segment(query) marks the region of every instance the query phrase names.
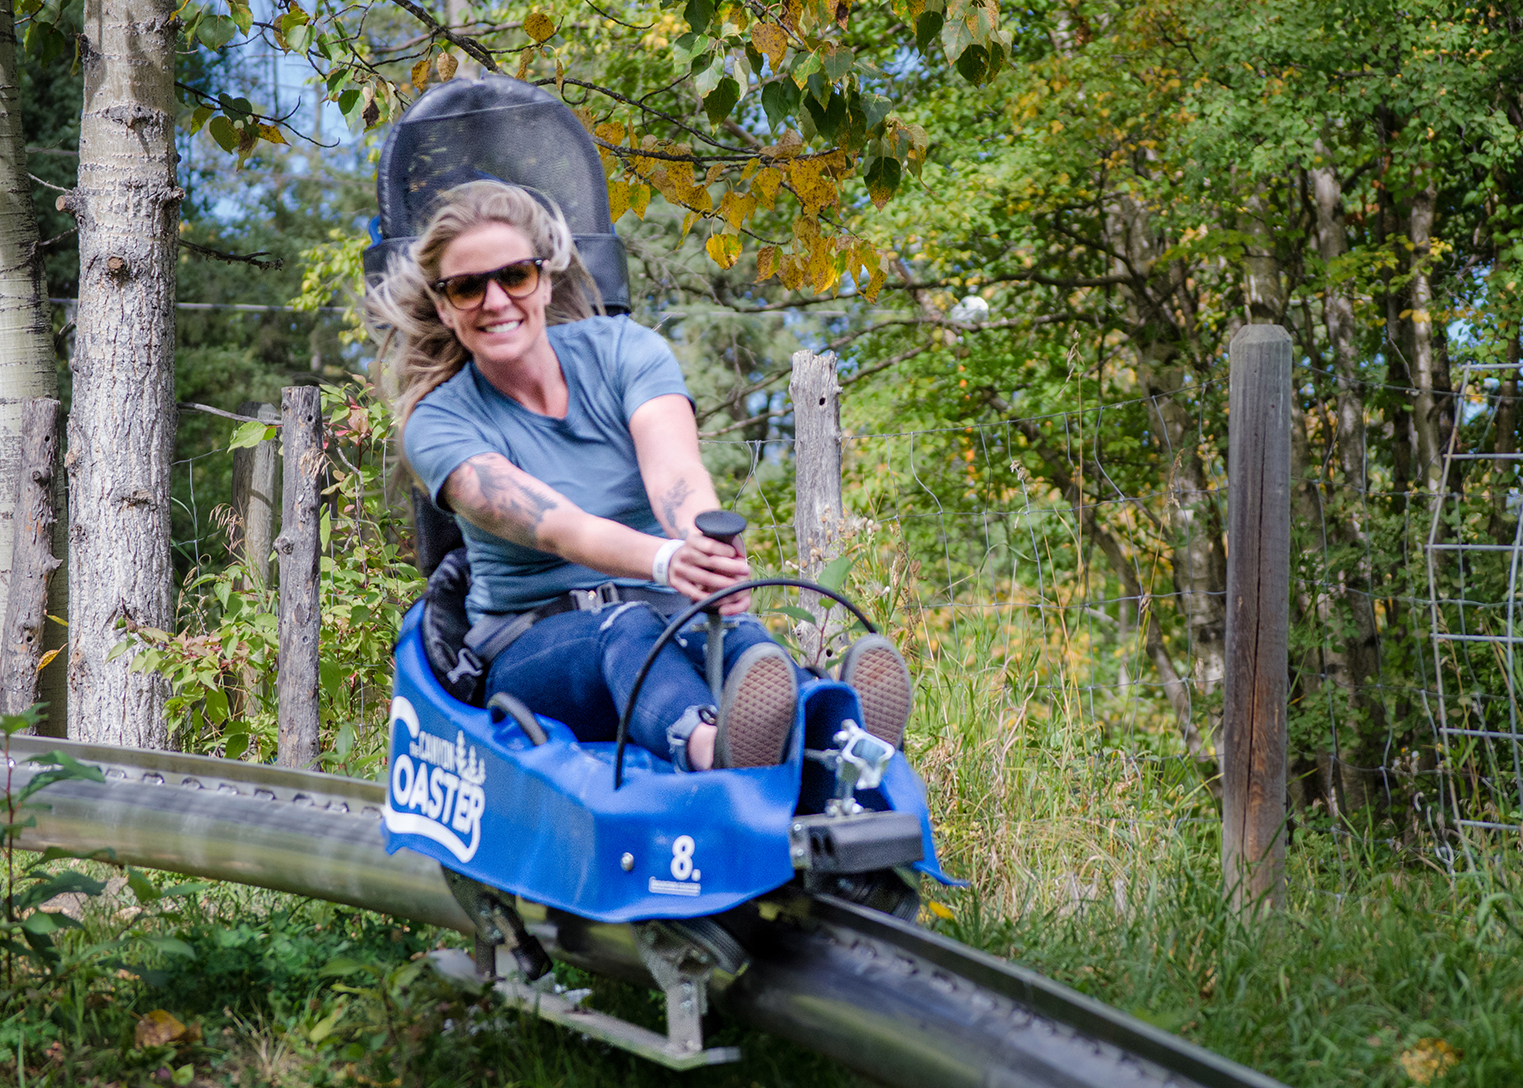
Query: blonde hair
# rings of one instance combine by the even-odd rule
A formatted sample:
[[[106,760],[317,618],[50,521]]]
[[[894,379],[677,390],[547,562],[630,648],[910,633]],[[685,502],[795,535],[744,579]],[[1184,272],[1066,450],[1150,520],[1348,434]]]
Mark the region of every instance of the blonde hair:
[[[546,312],[547,324],[569,323],[603,312],[598,288],[577,254],[571,232],[561,212],[552,203],[548,207],[526,189],[498,181],[482,180],[464,184],[446,191],[422,235],[406,253],[393,256],[381,281],[367,290],[366,322],[378,345],[383,387],[402,428],[421,398],[460,371],[469,356],[452,331],[438,318],[437,306],[441,300],[432,286],[439,279],[443,253],[459,236],[488,223],[501,223],[522,231],[537,255],[545,259],[542,271],[551,277],[552,293]]]

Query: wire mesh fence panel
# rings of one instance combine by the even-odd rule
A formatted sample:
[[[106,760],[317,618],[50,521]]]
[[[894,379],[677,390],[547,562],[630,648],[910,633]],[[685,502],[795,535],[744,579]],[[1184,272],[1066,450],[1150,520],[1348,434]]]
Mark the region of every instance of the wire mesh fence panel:
[[[1523,830],[1523,727],[1518,714],[1518,644],[1523,638],[1519,578],[1523,523],[1519,518],[1517,467],[1520,455],[1510,448],[1511,415],[1516,394],[1516,367],[1475,364],[1458,369],[1455,395],[1456,419],[1431,507],[1425,550],[1433,696],[1430,705],[1446,793],[1439,819],[1452,819],[1457,835],[1442,842],[1445,849],[1455,846],[1454,837],[1468,850],[1485,849],[1498,833]]]

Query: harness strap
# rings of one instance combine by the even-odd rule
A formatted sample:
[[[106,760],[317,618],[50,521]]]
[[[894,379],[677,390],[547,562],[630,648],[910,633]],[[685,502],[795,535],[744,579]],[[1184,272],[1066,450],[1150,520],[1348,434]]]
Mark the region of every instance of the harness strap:
[[[495,659],[536,623],[551,616],[571,611],[600,612],[604,607],[630,601],[642,601],[650,604],[665,615],[673,614],[687,602],[680,594],[662,592],[639,587],[625,587],[609,582],[591,589],[573,589],[535,609],[519,613],[487,614],[475,623],[466,635],[455,666],[447,676],[452,683],[463,677],[480,678]]]

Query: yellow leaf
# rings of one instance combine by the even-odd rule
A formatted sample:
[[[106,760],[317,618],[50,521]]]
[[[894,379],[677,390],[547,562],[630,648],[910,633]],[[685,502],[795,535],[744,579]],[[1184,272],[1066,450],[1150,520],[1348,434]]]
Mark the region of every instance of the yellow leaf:
[[[808,260],[808,276],[815,293],[822,293],[829,289],[837,277],[835,266],[834,255],[828,242],[822,242],[811,250]]]
[[[556,26],[550,17],[540,12],[534,12],[525,18],[523,28],[537,44],[545,41],[556,33]]]
[[[738,232],[756,208],[757,200],[755,196],[748,194],[742,195],[733,190],[725,192],[719,208],[719,214],[725,221],[731,232]]]
[[[427,87],[429,80],[429,74],[431,58],[430,54],[426,54],[411,68],[411,80],[414,86],[420,91]]]
[[[756,259],[757,269],[756,282],[762,282],[776,274],[779,266],[778,251],[777,246],[767,245],[758,250]]]
[[[740,254],[741,244],[739,237],[734,235],[715,234],[710,236],[704,247],[711,259],[723,269],[729,269],[735,264]]]
[[[888,185],[882,173],[873,175],[867,186],[870,199],[877,210],[882,210],[892,198],[895,190]]]
[[[134,1037],[136,1048],[141,1049],[167,1045],[186,1034],[186,1026],[165,1010],[160,1009],[149,1012],[137,1024]]]
[[[618,146],[622,144],[627,131],[625,126],[616,122],[606,122],[595,126],[594,133],[598,138],[611,145]]]
[[[823,208],[836,203],[838,195],[835,183],[821,174],[817,162],[813,160],[794,160],[789,163],[787,169],[789,181],[808,214],[813,215]]]
[[[611,222],[616,223],[630,207],[630,185],[626,180],[619,178],[610,181],[608,185],[610,213]]]
[[[760,160],[756,158],[751,158],[743,169],[740,176],[740,181],[747,181],[757,173],[761,166]]]
[[[774,73],[779,72],[787,47],[787,33],[782,27],[758,22],[751,29],[751,39],[757,50],[770,60]]]
[[[690,212],[684,217],[681,228],[681,237],[684,241],[692,227],[701,216],[695,212]]]
[[[436,60],[435,66],[441,81],[448,81],[452,79],[458,68],[458,62],[450,53],[441,53]]]
[[[872,271],[868,284],[863,289],[863,293],[870,303],[875,301],[882,287],[886,281],[886,275],[880,267]]]
[[[714,163],[709,168],[705,176],[704,185],[712,185],[722,176],[725,170],[724,164],[720,163]]]
[[[651,196],[651,189],[649,185],[642,183],[631,186],[630,195],[630,207],[643,221]]]
[[[783,261],[781,267],[783,286],[788,290],[795,290],[803,281],[803,266],[796,255],[789,255]]]
[[[1415,1045],[1398,1056],[1398,1063],[1415,1084],[1425,1086],[1442,1076],[1457,1062],[1458,1056],[1453,1047],[1442,1039],[1426,1038],[1418,1041]]]
[[[950,920],[955,917],[953,912],[944,905],[931,899],[926,905],[930,912],[935,916],[944,920]]]
[[[258,127],[259,137],[271,143],[286,146],[290,146],[277,126],[261,124]]]
[[[708,189],[701,185],[695,185],[684,195],[683,202],[695,211],[701,213],[707,213],[713,211],[713,202]]]
[[[534,49],[525,49],[522,55],[520,65],[514,77],[521,81],[525,79],[528,73],[531,62],[535,55]]]
[[[755,194],[760,205],[767,210],[773,209],[777,192],[783,178],[783,172],[776,167],[767,167],[759,172],[752,182],[750,191]]]
[[[58,656],[63,647],[58,647],[44,653],[39,660],[36,671],[40,672]]]

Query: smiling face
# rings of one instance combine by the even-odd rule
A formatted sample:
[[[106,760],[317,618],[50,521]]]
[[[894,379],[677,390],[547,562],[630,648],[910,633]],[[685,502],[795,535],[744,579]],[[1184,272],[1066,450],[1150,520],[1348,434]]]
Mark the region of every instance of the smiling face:
[[[522,376],[536,364],[555,359],[546,334],[546,311],[551,295],[550,276],[542,275],[534,291],[524,298],[511,298],[496,281],[489,281],[484,299],[477,308],[458,309],[443,300],[437,304],[438,315],[487,375]],[[523,231],[504,223],[490,222],[463,232],[444,249],[438,275],[442,279],[461,274],[487,272],[509,263],[539,256]]]

